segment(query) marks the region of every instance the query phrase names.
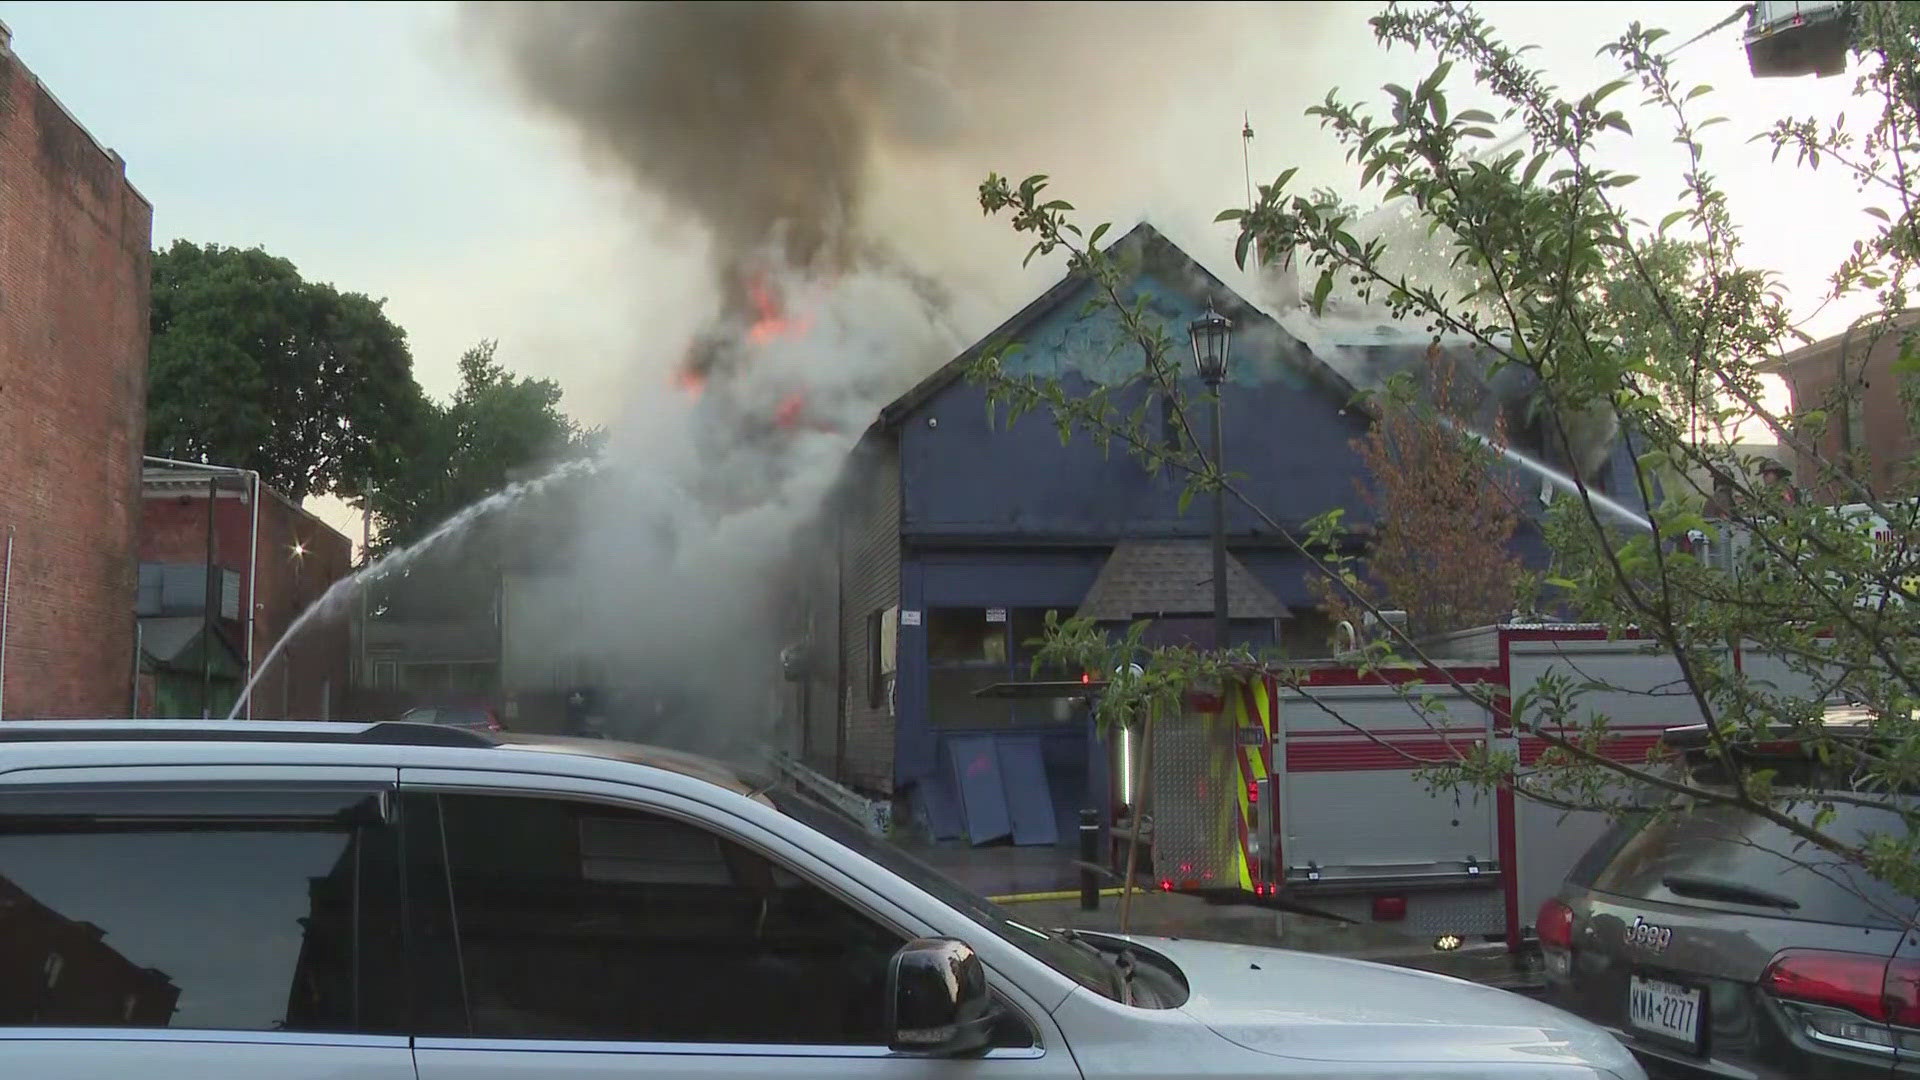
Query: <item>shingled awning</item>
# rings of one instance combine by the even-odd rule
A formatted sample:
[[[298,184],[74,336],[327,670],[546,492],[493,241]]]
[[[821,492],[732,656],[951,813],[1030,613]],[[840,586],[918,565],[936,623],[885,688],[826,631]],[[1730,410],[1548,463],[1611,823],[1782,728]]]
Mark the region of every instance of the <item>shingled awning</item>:
[[[1182,540],[1129,540],[1116,545],[1076,614],[1103,622],[1167,616],[1209,614],[1213,611],[1212,552],[1209,542]],[[1235,619],[1290,619],[1292,612],[1229,553],[1227,558],[1228,614]]]

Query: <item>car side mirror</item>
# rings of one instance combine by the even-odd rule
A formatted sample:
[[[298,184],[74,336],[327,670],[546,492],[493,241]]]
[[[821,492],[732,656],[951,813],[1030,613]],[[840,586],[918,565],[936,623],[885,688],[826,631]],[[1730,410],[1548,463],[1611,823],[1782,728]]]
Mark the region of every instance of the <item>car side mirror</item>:
[[[983,965],[971,946],[954,938],[931,938],[911,940],[893,955],[888,969],[887,986],[889,1047],[894,1051],[934,1056],[962,1056],[984,1051],[990,1046],[997,1016]]]

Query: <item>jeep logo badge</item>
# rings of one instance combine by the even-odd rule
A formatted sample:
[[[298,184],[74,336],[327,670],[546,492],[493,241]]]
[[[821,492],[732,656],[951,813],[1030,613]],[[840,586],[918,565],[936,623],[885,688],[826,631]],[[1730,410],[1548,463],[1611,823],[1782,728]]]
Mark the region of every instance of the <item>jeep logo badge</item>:
[[[1663,951],[1671,942],[1672,930],[1649,923],[1642,917],[1638,917],[1627,927],[1624,933],[1625,942],[1630,946],[1638,946],[1657,953]]]

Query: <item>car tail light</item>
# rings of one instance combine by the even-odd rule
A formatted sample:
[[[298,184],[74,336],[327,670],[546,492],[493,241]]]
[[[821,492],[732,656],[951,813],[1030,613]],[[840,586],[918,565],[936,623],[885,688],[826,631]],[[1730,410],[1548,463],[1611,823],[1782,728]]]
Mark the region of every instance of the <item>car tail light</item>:
[[[1762,985],[1776,997],[1786,1000],[1841,1008],[1876,1021],[1910,1027],[1920,1027],[1920,960],[1895,960],[1867,954],[1788,949],[1774,957],[1762,977]]]
[[[1541,946],[1546,949],[1568,950],[1572,948],[1574,913],[1570,906],[1556,898],[1550,898],[1542,904],[1537,917],[1537,934]]]
[[[1407,913],[1407,898],[1403,895],[1373,896],[1371,904],[1373,921],[1383,922],[1404,921]]]
[[[1883,984],[1883,999],[1887,1002],[1890,1023],[1906,1027],[1920,1028],[1920,960],[1900,959],[1889,962]]]

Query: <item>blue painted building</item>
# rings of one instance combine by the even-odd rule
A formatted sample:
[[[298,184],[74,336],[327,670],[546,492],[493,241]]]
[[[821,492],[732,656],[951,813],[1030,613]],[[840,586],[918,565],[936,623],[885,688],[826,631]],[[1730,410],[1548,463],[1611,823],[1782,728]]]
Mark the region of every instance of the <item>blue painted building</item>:
[[[1152,617],[1175,633],[1210,636],[1209,507],[1202,499],[1181,513],[1179,477],[1150,475],[1133,456],[1079,434],[1063,445],[1052,418],[1032,413],[1011,424],[991,421],[985,393],[964,371],[982,351],[1011,340],[1022,346],[1005,360],[1008,371],[1057,377],[1073,392],[1126,383],[1142,363],[1110,311],[1087,312],[1088,282],[1066,278],[882,412],[852,455],[830,527],[833,645],[814,639],[833,693],[811,693],[804,742],[815,763],[857,787],[904,797],[939,836],[968,832],[977,843],[1011,833],[1017,842],[1067,841],[1076,809],[1109,804],[1108,756],[1092,743],[1087,719],[1066,702],[983,699],[973,693],[987,684],[1029,679],[1030,645],[1050,608],[1068,616],[1093,601],[1103,618]],[[1358,525],[1367,517],[1356,483],[1364,469],[1351,444],[1368,426],[1349,380],[1144,223],[1113,245],[1176,344],[1209,301],[1233,322],[1232,365],[1225,390],[1224,457],[1253,501],[1286,530],[1338,506]],[[1235,639],[1284,647],[1293,655],[1324,655],[1330,628],[1308,589],[1309,570],[1273,526],[1229,500],[1230,605]],[[1010,821],[960,804],[960,790],[988,773],[982,782],[1006,790]],[[1380,349],[1425,352],[1400,340]],[[1529,531],[1518,543],[1538,552],[1538,538]]]

